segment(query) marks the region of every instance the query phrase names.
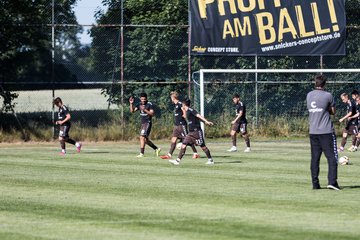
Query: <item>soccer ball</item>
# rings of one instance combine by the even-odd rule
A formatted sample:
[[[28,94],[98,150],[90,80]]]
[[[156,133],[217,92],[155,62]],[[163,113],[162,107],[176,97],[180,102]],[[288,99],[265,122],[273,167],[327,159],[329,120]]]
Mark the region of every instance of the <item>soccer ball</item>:
[[[179,151],[181,149],[182,143],[180,141],[179,143],[177,143],[176,147]]]
[[[339,158],[338,163],[341,165],[345,165],[349,164],[349,157],[345,156],[343,156]]]

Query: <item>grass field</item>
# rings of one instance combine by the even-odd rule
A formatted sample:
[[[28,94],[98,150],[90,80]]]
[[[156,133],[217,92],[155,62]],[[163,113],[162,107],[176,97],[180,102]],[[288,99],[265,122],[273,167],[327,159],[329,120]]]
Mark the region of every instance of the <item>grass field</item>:
[[[153,156],[153,151],[146,149],[146,159],[135,159],[138,149],[138,142],[100,143],[85,143],[82,153],[76,154],[74,148],[69,147],[67,157],[57,156],[58,143],[0,144],[0,239],[133,239],[287,239],[360,239],[360,216],[359,212],[360,186],[360,153],[347,153],[353,165],[339,166],[339,184],[343,187],[343,191],[319,190],[312,190],[309,169],[309,145],[307,140],[268,142],[253,141],[252,153],[228,153],[230,139],[226,139],[226,143],[209,142],[208,146],[212,153],[216,164],[212,166],[205,165],[206,160],[201,152],[202,159],[192,160],[190,148],[180,166],[172,166],[166,161]],[[320,179],[322,187],[326,187],[327,166],[325,158],[322,158]],[[168,150],[169,142],[159,142],[164,154]],[[243,142],[239,139],[239,145],[243,146]]]

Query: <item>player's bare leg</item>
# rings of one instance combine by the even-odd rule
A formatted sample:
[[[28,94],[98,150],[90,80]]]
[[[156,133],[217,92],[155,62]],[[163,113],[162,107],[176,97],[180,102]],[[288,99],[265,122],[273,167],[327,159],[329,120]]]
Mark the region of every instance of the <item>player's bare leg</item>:
[[[231,131],[230,133],[232,141],[232,147],[227,151],[230,152],[236,152],[237,150],[237,135],[236,131],[232,130]]]
[[[356,142],[355,146],[354,151],[358,151],[357,150],[360,144],[360,133],[358,133],[356,137]]]
[[[214,162],[211,155],[210,150],[205,146],[201,146],[202,149],[206,155],[208,159],[209,160],[205,163],[208,165],[213,165],[214,163]]]
[[[194,159],[200,158],[200,155],[199,155],[195,146],[196,145],[191,145],[191,146],[193,152],[193,156],[191,157]]]
[[[179,165],[181,160],[184,155],[185,154],[187,145],[186,144],[182,144],[180,151],[176,160],[170,160],[168,161],[174,165]]]
[[[157,155],[158,157],[161,149],[156,146],[148,137],[145,137],[145,144],[146,144],[152,148],[154,150],[155,150],[156,157]]]
[[[347,132],[343,132],[341,144],[340,148],[337,150],[341,152],[344,151],[345,143],[346,145],[348,133]]]
[[[244,152],[250,152],[251,151],[250,144],[250,139],[248,134],[242,134],[243,139],[244,138],[246,145],[246,150],[245,148]]]
[[[146,139],[144,136],[140,136],[140,154],[136,156],[138,157],[139,157],[139,158],[144,156],[145,145]]]
[[[60,155],[65,155],[66,153],[66,148],[65,139],[63,137],[59,137],[60,147],[61,145],[61,150]]]

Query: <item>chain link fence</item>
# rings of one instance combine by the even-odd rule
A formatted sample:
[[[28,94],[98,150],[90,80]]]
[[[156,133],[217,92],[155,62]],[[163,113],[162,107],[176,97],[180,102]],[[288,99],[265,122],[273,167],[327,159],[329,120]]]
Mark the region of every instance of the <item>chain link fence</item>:
[[[352,26],[347,29],[347,56],[277,57],[262,57],[190,56],[187,2],[175,2],[177,8],[145,1],[141,8],[136,8],[131,1],[108,1],[106,6],[87,6],[89,15],[95,16],[91,21],[78,20],[63,13],[65,4],[57,1],[42,1],[45,16],[40,22],[37,18],[24,24],[9,24],[4,26],[14,31],[33,32],[44,36],[41,41],[35,43],[33,49],[18,49],[21,53],[21,57],[29,60],[20,70],[15,67],[1,67],[0,85],[5,90],[19,95],[14,100],[13,112],[1,113],[1,125],[2,133],[14,133],[21,130],[24,139],[48,140],[56,136],[55,120],[57,111],[52,104],[53,97],[61,97],[66,105],[70,107],[78,138],[93,140],[124,140],[137,137],[138,114],[130,115],[128,108],[128,98],[146,92],[150,99],[157,107],[157,115],[153,133],[155,138],[167,137],[172,124],[172,108],[169,97],[171,91],[178,90],[183,98],[190,97],[198,110],[197,70],[202,69],[222,68],[231,69],[256,68],[260,69],[279,68],[297,69],[312,68],[360,68],[360,62],[357,58],[359,29]],[[254,75],[249,74],[245,76],[226,75],[209,77],[210,81],[206,85],[207,96],[205,116],[217,123],[217,127],[206,134],[220,137],[227,133],[232,113],[231,95],[237,92],[248,106],[248,116],[254,132],[268,131],[269,123],[285,124],[290,119],[294,119],[293,124],[300,123],[294,120],[304,116],[305,111],[304,96],[312,87],[309,76],[272,76],[259,76],[257,86],[254,80]],[[342,91],[349,92],[354,89],[359,89],[359,76],[343,75],[343,82],[330,84],[328,88],[337,98]],[[307,126],[302,120],[301,124],[290,129],[288,135],[298,131],[302,133]],[[164,8],[167,12],[166,16],[155,14]],[[34,54],[40,61],[32,61]],[[258,113],[255,112],[255,104],[258,104]]]

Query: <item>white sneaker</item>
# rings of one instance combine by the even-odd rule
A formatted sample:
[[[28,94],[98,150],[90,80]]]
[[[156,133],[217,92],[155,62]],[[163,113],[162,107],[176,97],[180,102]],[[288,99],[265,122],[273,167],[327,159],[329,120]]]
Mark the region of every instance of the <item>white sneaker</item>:
[[[177,160],[169,160],[170,163],[174,165],[178,165],[181,163]]]
[[[135,157],[140,158],[144,157],[144,154],[141,153]]]
[[[237,147],[236,146],[232,146],[229,150],[226,151],[231,152],[236,152],[237,151]]]
[[[251,151],[251,149],[252,148],[248,147],[243,151],[246,153],[252,152]]]
[[[208,159],[208,162],[207,160],[206,165],[214,165],[214,161],[212,159]]]

